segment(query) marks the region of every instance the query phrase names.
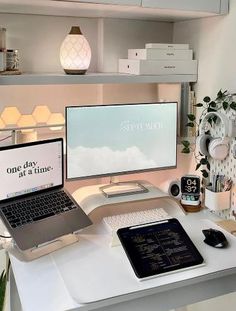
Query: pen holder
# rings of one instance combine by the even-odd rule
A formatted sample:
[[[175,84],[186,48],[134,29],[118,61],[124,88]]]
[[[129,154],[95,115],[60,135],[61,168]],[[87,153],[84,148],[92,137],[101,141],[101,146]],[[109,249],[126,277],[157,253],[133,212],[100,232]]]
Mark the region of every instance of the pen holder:
[[[205,206],[211,210],[216,211],[218,211],[230,208],[230,205],[231,191],[217,192],[210,191],[209,189],[205,189]]]

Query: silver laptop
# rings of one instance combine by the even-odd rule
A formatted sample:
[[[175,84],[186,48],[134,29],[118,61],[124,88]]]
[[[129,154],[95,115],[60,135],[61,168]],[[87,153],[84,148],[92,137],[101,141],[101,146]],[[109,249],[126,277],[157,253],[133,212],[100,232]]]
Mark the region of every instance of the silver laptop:
[[[0,215],[4,224],[15,241],[20,250],[26,250],[55,239],[61,236],[75,232],[91,224],[90,219],[67,192],[64,188],[63,149],[63,141],[60,137],[56,139],[36,142],[18,145],[9,146],[0,148]]]

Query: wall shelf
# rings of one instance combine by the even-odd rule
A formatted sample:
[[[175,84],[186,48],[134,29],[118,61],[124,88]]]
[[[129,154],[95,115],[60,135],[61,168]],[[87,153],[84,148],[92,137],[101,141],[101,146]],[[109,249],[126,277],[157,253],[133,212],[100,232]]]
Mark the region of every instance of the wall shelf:
[[[83,75],[67,75],[63,73],[51,73],[45,74],[28,74],[5,76],[0,76],[0,85],[28,85],[69,84],[107,84],[146,83],[172,83],[193,82],[197,82],[197,75],[133,75],[129,74],[107,73],[90,73]]]
[[[224,14],[228,14],[228,0],[174,0],[132,0],[131,2],[126,0],[111,0],[107,1],[91,0],[86,0],[82,1],[76,0],[65,1],[61,0],[0,0],[0,13],[7,13],[33,14],[44,15],[66,16],[87,17],[121,18],[136,19],[174,21],[213,16]]]

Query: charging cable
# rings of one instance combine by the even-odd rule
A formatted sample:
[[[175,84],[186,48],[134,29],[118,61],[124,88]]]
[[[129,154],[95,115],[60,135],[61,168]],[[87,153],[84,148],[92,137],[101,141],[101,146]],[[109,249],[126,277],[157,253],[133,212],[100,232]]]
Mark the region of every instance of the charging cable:
[[[0,235],[0,238],[7,239],[11,238],[11,236]]]

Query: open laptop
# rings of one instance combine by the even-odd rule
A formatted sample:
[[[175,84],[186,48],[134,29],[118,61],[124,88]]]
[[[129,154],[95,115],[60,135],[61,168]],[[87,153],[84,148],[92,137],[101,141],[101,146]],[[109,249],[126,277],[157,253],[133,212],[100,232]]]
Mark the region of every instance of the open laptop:
[[[41,141],[31,143],[1,147],[0,150],[0,215],[6,227],[18,246],[22,250],[26,250],[55,239],[61,236],[75,232],[91,224],[92,224],[88,217],[64,188],[63,149],[63,138],[57,138],[57,139]]]

